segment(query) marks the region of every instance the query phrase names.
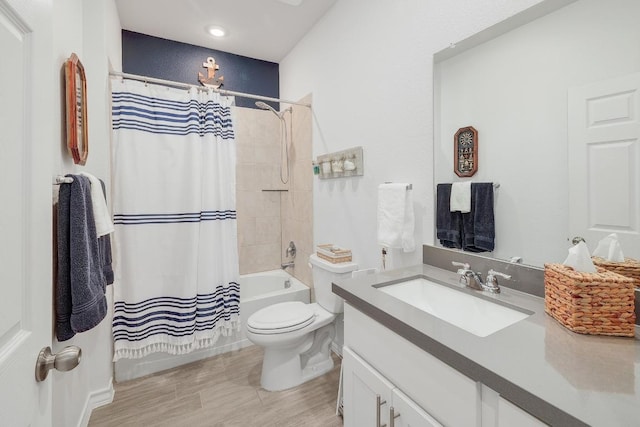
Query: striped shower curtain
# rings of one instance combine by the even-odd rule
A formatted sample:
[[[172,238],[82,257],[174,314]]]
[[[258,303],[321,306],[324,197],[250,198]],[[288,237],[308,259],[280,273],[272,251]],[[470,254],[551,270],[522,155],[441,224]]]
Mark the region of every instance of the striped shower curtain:
[[[235,172],[236,156],[231,106],[233,99],[206,92],[181,90],[126,80],[113,80],[112,85],[112,148],[115,267],[113,332],[114,340],[114,361],[123,358],[139,358],[153,352],[181,354],[213,345],[219,336],[235,331],[239,326],[239,298],[235,195]]]

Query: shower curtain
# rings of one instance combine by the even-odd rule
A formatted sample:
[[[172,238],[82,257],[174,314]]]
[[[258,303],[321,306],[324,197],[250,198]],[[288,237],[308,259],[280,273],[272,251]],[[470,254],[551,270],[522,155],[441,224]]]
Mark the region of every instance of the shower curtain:
[[[219,336],[234,332],[239,326],[239,297],[235,194],[235,171],[236,157],[231,105],[234,100],[215,93],[182,90],[125,80],[112,82],[112,151],[115,267],[113,335],[114,339],[114,361],[123,358],[139,358],[153,352],[181,354],[213,345]]]

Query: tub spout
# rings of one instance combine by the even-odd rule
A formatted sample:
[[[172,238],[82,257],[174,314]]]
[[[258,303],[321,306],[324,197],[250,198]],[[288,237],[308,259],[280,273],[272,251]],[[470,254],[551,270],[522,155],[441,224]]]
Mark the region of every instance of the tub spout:
[[[290,261],[290,262],[283,263],[282,262],[281,267],[283,270],[289,267],[294,267],[295,265],[294,261]]]

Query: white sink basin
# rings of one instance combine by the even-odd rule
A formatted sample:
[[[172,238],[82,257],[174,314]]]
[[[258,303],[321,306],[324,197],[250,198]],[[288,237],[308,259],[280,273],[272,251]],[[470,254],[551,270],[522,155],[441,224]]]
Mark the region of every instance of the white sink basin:
[[[480,337],[485,337],[515,323],[527,318],[531,313],[524,312],[501,305],[442,285],[424,278],[417,278],[395,284],[378,287],[379,290],[451,324]]]

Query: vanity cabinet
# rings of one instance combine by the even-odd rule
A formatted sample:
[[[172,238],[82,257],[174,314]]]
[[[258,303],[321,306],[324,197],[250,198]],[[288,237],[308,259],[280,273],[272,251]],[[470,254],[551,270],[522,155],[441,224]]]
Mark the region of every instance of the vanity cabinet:
[[[399,403],[407,396],[408,407],[418,409],[437,424],[408,423],[403,425],[429,426],[441,424],[455,426],[480,426],[480,384],[462,374],[351,306],[345,303],[345,346],[351,353],[355,353],[369,368],[370,374],[376,378],[383,379],[391,390],[396,389]],[[374,380],[368,381],[362,380],[364,370],[355,371],[361,376],[357,379],[347,379],[346,372],[349,367],[354,365],[345,355],[344,364],[344,402],[345,426],[377,426],[364,421],[371,410],[364,410],[372,403],[359,403],[366,401],[375,401],[376,394],[380,394],[382,400],[393,403],[393,392],[390,398],[377,388],[357,384],[377,384]],[[349,393],[354,393],[350,387],[361,387],[353,407],[349,408]],[[389,407],[383,405],[381,412],[381,423],[390,426],[388,418]],[[348,421],[356,420],[358,424],[349,424]],[[368,398],[360,397],[368,394]]]
[[[345,346],[343,350],[343,365],[344,415],[345,427],[389,426],[438,426],[442,425],[469,427],[491,426],[498,427],[539,427],[547,425],[505,399],[489,387],[471,379],[348,304],[345,304]],[[389,417],[391,407],[401,415],[392,422]],[[378,413],[380,418],[378,424],[375,417]]]
[[[343,357],[344,423],[345,427],[380,427],[384,426],[395,427],[443,427],[439,423],[377,371],[347,347],[343,347]]]

